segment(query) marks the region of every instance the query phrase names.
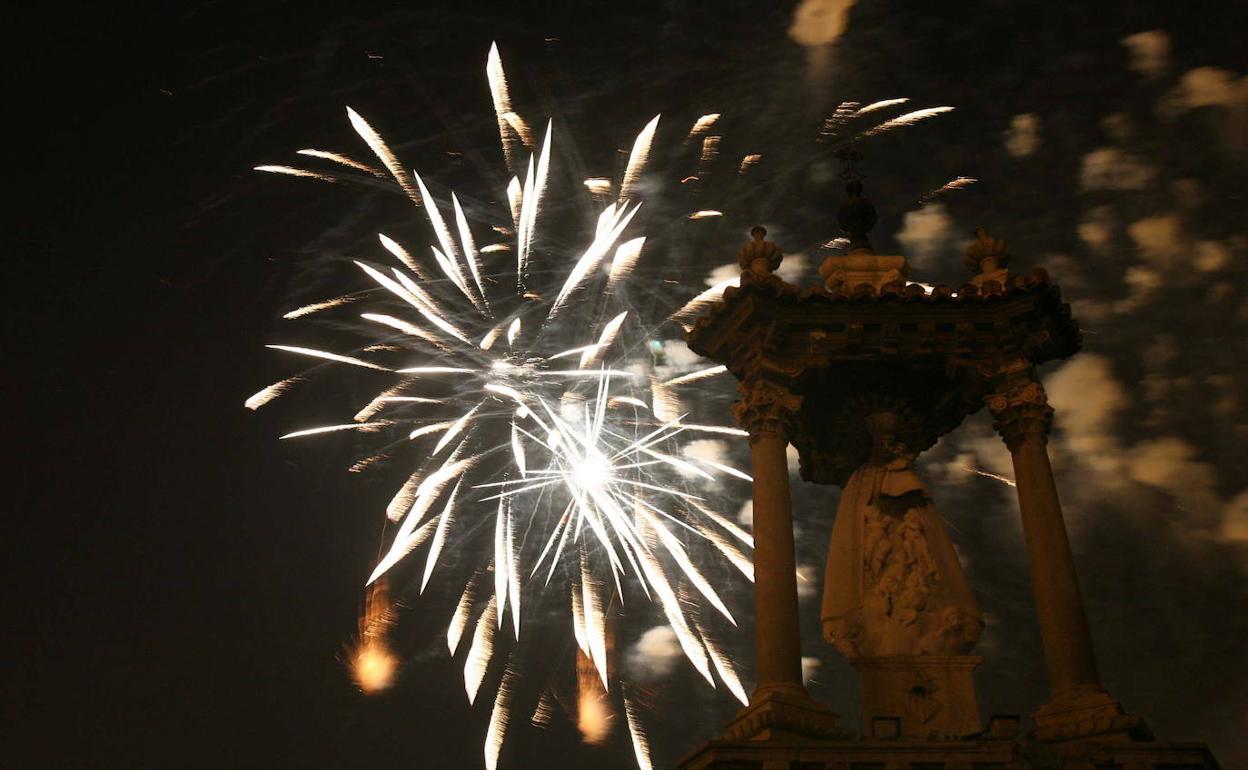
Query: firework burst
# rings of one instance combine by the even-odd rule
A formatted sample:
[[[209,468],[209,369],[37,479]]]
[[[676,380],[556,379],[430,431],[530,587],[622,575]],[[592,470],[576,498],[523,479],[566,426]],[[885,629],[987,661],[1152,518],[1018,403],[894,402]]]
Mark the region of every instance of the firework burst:
[[[462,656],[466,699],[474,704],[490,682],[496,683],[484,743],[485,767],[495,769],[529,662],[522,650],[522,616],[573,633],[576,698],[560,698],[552,685],[543,685],[530,722],[545,727],[560,702],[589,744],[601,743],[615,724],[626,725],[639,767],[650,768],[650,749],[638,700],[613,663],[620,609],[627,599],[645,598],[656,604],[689,664],[707,681],[747,703],[746,688],[715,632],[737,624],[721,585],[706,575],[713,565],[753,581],[752,536],[718,511],[713,493],[726,479],[751,480],[693,434],[743,436],[739,429],[696,422],[685,407],[681,389],[726,371],[718,366],[671,376],[655,363],[664,348],[627,298],[647,238],[637,235],[644,177],[659,123],[657,115],[639,130],[618,179],[591,177],[573,186],[598,207],[579,249],[551,248],[547,220],[552,174],[559,164],[551,122],[538,133],[516,110],[497,48],[490,48],[486,71],[503,156],[509,175],[499,213],[464,207],[457,195],[408,170],[366,118],[348,108],[347,119],[381,166],[335,152],[307,149],[298,154],[333,166],[327,170],[268,164],[256,170],[323,181],[386,184],[420,210],[432,239],[420,249],[379,232],[374,257],[354,261],[369,287],[293,309],[283,317],[291,320],[333,314],[363,340],[355,349],[338,352],[307,345],[270,345],[278,351],[317,360],[316,366],[268,386],[245,401],[252,410],[297,388],[325,366],[354,366],[385,382],[348,422],[302,428],[282,437],[292,439],[331,433],[369,433],[381,437],[379,449],[351,466],[354,472],[415,454],[419,458],[386,508],[385,543],[368,581],[370,616],[389,584],[458,597],[445,631],[449,654]],[[949,112],[949,107],[922,108],[875,124],[875,115],[908,102],[897,97],[867,104],[843,102],[825,123],[819,141],[848,145]],[[387,637],[396,615],[387,611],[385,624],[370,623],[353,658],[354,675],[363,690],[381,690],[393,680],[395,657]],[[681,179],[682,186],[707,179],[722,155],[717,113],[696,119],[682,144],[698,152],[695,172]],[[732,276],[697,295],[663,321],[686,327],[740,280]],[[753,152],[732,163],[736,178],[752,172],[764,156]],[[679,221],[721,220],[718,209],[696,207]],[[962,188],[975,180],[959,177],[931,195]],[[555,603],[557,612],[534,613]]]
[[[642,204],[638,191],[659,120],[657,116],[639,131],[617,187],[606,179],[587,186],[601,205],[586,244],[573,255],[544,252],[541,225],[552,167],[553,126],[546,124],[540,146],[513,106],[497,49],[491,49],[487,69],[505,160],[514,173],[507,188],[508,207],[490,229],[504,239],[477,247],[484,228],[469,217],[456,194],[435,197],[417,171],[409,172],[363,116],[348,108],[348,120],[383,168],[335,152],[304,150],[300,154],[374,177],[388,178],[421,211],[434,239],[423,251],[378,233],[378,259],[354,262],[371,288],[293,309],[286,318],[352,313],[363,344],[341,353],[310,345],[270,345],[272,349],[318,361],[315,368],[266,387],[246,401],[255,409],[294,388],[324,366],[354,366],[386,381],[348,422],[302,428],[281,437],[291,439],[341,432],[372,433],[383,438],[381,450],[355,464],[355,471],[415,450],[421,459],[387,505],[387,542],[368,581],[372,595],[384,581],[411,580],[421,594],[432,586],[460,595],[445,633],[452,656],[466,646],[463,681],[469,702],[477,701],[495,658],[510,651],[495,693],[485,740],[485,766],[496,766],[524,662],[518,655],[523,610],[535,599],[560,596],[583,663],[601,682],[592,722],[609,725],[609,695],[621,701],[640,765],[648,766],[648,748],[638,712],[610,662],[612,611],[636,590],[659,606],[690,662],[712,687],[721,681],[739,700],[746,700],[738,674],[707,628],[710,618],[690,615],[688,608],[704,605],[735,626],[729,607],[699,565],[722,558],[751,580],[750,535],[715,511],[705,492],[721,477],[750,478],[735,468],[711,458],[681,457],[680,443],[693,433],[740,433],[733,428],[689,422],[679,408],[678,388],[723,368],[663,381],[640,342],[650,332],[620,298],[644,248],[645,237],[629,235]],[[393,676],[386,628],[367,633],[353,661],[357,680],[368,691],[387,686]],[[257,170],[330,181],[344,180],[340,173],[269,165]],[[441,564],[451,551],[474,562],[467,577]]]

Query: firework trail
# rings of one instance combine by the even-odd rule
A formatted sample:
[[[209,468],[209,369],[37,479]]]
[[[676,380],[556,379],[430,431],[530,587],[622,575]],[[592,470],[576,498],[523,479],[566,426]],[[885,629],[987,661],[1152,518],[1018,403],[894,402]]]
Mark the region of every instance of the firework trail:
[[[901,127],[910,126],[922,120],[952,111],[955,108],[948,106],[926,108],[910,112],[884,122],[861,134],[865,137],[873,136]]]
[[[964,189],[976,183],[978,181],[975,177],[959,176],[939,187],[930,191],[924,195],[919,199],[919,204],[925,204],[948,192]]]
[[[362,689],[370,692],[390,685],[395,660],[384,638],[393,617],[378,623],[387,583],[459,596],[446,628],[448,652],[463,655],[465,693],[471,704],[496,680],[484,746],[486,768],[496,767],[526,661],[520,656],[524,609],[564,596],[563,622],[576,641],[582,726],[588,738],[612,720],[610,703],[620,703],[641,765],[649,764],[644,728],[610,661],[615,613],[628,596],[643,595],[658,605],[691,663],[712,686],[722,683],[738,700],[746,701],[738,674],[711,636],[710,617],[689,615],[701,603],[732,627],[736,622],[704,566],[721,560],[752,580],[749,536],[715,510],[709,494],[723,478],[750,479],[726,463],[681,454],[680,443],[695,433],[739,435],[737,429],[687,422],[678,392],[684,385],[723,373],[722,367],[663,380],[641,342],[650,332],[620,298],[643,252],[645,237],[628,235],[643,204],[640,188],[659,123],[657,115],[639,131],[618,184],[597,177],[584,183],[601,208],[583,247],[571,255],[543,249],[543,215],[549,203],[556,130],[547,122],[538,145],[529,124],[516,113],[497,48],[491,48],[486,68],[504,159],[511,174],[503,209],[488,231],[504,239],[483,245],[482,212],[467,212],[456,193],[435,195],[418,171],[409,171],[364,117],[348,107],[348,120],[382,168],[336,152],[303,149],[299,154],[345,169],[321,171],[271,164],[256,170],[326,181],[350,181],[354,172],[389,180],[416,207],[433,237],[422,250],[379,232],[376,256],[354,261],[370,287],[291,310],[288,320],[332,315],[363,340],[355,349],[341,352],[310,344],[267,346],[283,353],[316,360],[314,367],[262,389],[245,402],[253,410],[290,391],[327,367],[351,366],[381,384],[350,422],[304,427],[281,437],[293,439],[332,433],[367,433],[382,437],[381,451],[354,464],[353,471],[415,453],[421,458],[386,507],[385,545],[368,580],[369,604],[352,670]],[[442,563],[449,552],[472,563],[467,577]],[[690,135],[706,132],[716,116],[704,116]],[[497,658],[508,658],[500,680],[490,677]],[[720,214],[701,210],[692,219]]]
[[[898,128],[908,127],[927,119],[951,112],[955,109],[951,106],[938,106],[911,111],[879,123],[869,128],[862,129],[860,118],[907,103],[910,99],[903,97],[881,100],[862,106],[856,101],[841,102],[835,109],[832,115],[825,119],[819,134],[823,142],[835,137],[846,137],[850,142],[880,135]]]
[[[375,582],[368,590],[365,607],[361,617],[358,641],[350,651],[349,663],[353,677],[362,692],[375,693],[390,687],[398,667],[398,660],[385,638],[395,619],[389,601],[387,581]]]
[[[966,465],[960,465],[961,469],[970,473],[995,480],[1011,487],[1018,486],[1014,480],[1002,475],[992,473],[981,469]]]

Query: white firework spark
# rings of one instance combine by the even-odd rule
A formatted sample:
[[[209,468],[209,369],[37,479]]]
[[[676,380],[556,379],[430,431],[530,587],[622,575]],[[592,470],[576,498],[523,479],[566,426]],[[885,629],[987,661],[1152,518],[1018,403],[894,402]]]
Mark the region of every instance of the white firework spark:
[[[386,178],[386,173],[378,169],[338,153],[313,149],[298,150],[297,154],[327,160],[349,168],[364,172],[382,179]]]
[[[332,183],[339,180],[334,176],[300,168],[282,165],[263,165],[254,167],[255,171],[316,179]]]
[[[719,113],[712,113],[700,117],[696,120],[689,133],[686,139],[690,139],[707,132],[711,127],[721,116]]]
[[[854,114],[860,116],[889,107],[899,105],[908,102],[908,98],[894,98],[877,101],[867,105],[857,110]]]
[[[952,111],[954,108],[950,106],[941,106],[930,108],[926,108],[910,112],[884,122],[865,132],[861,135],[867,137],[874,136],[896,128],[908,126],[929,118]]]

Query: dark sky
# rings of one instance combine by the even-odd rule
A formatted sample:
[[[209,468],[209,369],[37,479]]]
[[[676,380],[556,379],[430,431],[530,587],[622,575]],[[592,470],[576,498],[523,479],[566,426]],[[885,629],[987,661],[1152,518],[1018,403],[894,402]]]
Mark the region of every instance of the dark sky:
[[[49,768],[478,767],[485,712],[465,705],[458,673],[429,628],[413,624],[399,687],[376,700],[359,696],[337,659],[355,629],[361,586],[376,553],[378,520],[394,482],[344,473],[351,447],[331,442],[278,445],[280,432],[348,409],[343,385],[314,390],[288,408],[250,413],[241,404],[254,390],[290,372],[269,350],[282,313],[340,279],[326,256],[370,239],[393,206],[349,190],[251,173],[308,145],[366,153],[348,127],[344,104],[368,114],[404,157],[446,184],[477,171],[449,151],[497,159],[483,64],[491,40],[498,40],[525,114],[571,127],[584,168],[608,176],[639,126],[657,112],[671,117],[669,143],[700,113],[724,112],[726,152],[763,152],[759,184],[705,193],[726,220],[663,259],[698,289],[709,269],[729,261],[750,224],[766,222],[787,252],[820,258],[817,245],[835,235],[833,169],[815,129],[838,101],[910,96],[914,107],[949,104],[955,112],[863,147],[869,192],[880,211],[876,248],[909,253],[919,280],[961,282],[960,246],[981,222],[1009,241],[1019,270],[1043,264],[1063,286],[1088,334],[1083,355],[1046,375],[1060,417],[1052,448],[1106,684],[1164,738],[1209,740],[1226,768],[1248,763],[1248,490],[1245,486],[1248,236],[1248,55],[1239,39],[1248,24],[1242,4],[859,1],[820,69],[789,35],[790,3],[672,3],[350,4],[350,13],[292,3],[83,8],[49,4],[11,22],[7,57],[5,397],[10,486],[0,562],[5,590],[0,766]],[[1028,713],[1044,696],[1043,673],[1011,490],[960,470],[968,465],[1009,473],[981,416],[935,448],[925,466],[989,619],[979,686],[985,713]],[[649,714],[659,767],[720,727],[733,708],[683,669],[654,685],[661,709]],[[504,767],[630,767],[631,757],[619,730],[608,749],[579,748],[573,728],[559,721],[546,733],[518,728],[503,753]],[[799,489],[799,558],[820,565],[835,495],[826,489]],[[808,653],[824,661],[811,691],[853,718],[853,676],[806,623]],[[981,181],[921,208],[920,196],[963,173]],[[668,210],[692,202],[673,194]]]

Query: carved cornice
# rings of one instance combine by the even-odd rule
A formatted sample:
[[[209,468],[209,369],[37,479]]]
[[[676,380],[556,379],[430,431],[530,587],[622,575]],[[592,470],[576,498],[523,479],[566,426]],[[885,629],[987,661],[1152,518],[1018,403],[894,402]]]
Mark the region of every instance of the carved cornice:
[[[700,318],[685,317],[676,319],[690,324],[686,339],[692,350],[735,370],[742,344],[770,322],[781,321],[791,326],[785,355],[813,364],[849,356],[857,359],[867,356],[952,355],[980,359],[991,356],[1021,354],[1034,364],[1070,356],[1079,350],[1082,337],[1059,290],[1041,269],[981,288],[970,282],[955,292],[948,286],[937,286],[926,292],[922,286],[894,281],[877,289],[867,282],[830,291],[821,287],[800,289],[771,275],[742,274],[741,286],[725,289],[722,302],[712,304]]]
[[[731,406],[734,416],[741,427],[749,432],[752,441],[764,435],[777,435],[787,439],[791,436],[802,406],[802,397],[791,392],[788,388],[761,378],[753,378],[737,385],[742,398]]]
[[[985,398],[985,402],[993,416],[993,425],[1011,451],[1015,450],[1027,436],[1037,436],[1045,443],[1052,425],[1054,410],[1049,406],[1045,392],[1040,382],[1033,380],[1006,390],[989,394]]]

